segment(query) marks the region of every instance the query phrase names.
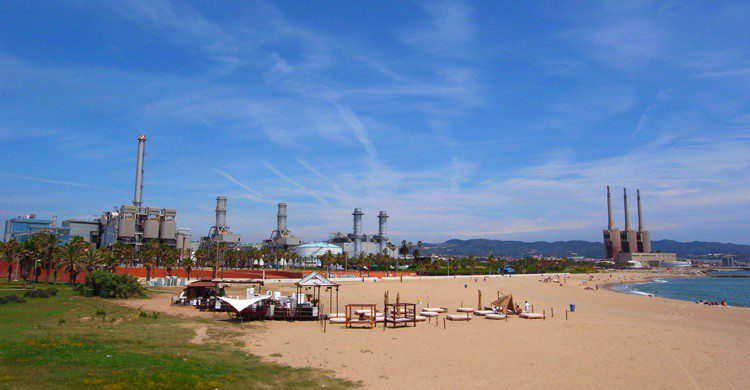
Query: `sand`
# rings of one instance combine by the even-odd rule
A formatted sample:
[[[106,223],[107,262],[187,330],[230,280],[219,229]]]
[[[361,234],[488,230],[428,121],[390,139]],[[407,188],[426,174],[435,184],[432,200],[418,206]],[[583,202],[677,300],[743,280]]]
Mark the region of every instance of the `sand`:
[[[562,286],[555,283],[541,283],[539,274],[497,278],[472,278],[390,281],[345,284],[341,289],[342,312],[344,303],[377,303],[382,310],[383,292],[389,290],[392,301],[398,292],[403,302],[419,303],[418,307],[442,306],[451,308],[450,313],[460,306],[477,306],[477,290],[483,291],[483,304],[488,305],[498,292],[512,293],[520,305],[527,299],[537,312],[546,311],[547,320],[526,320],[513,316],[507,321],[492,321],[477,317],[468,322],[447,322],[444,329],[443,320],[420,323],[416,328],[388,329],[346,329],[341,325],[328,325],[324,333],[318,322],[289,322],[266,321],[239,329],[249,351],[277,362],[294,366],[310,366],[332,371],[336,376],[362,382],[367,388],[464,388],[510,387],[533,388],[545,387],[622,388],[750,388],[750,309],[744,308],[705,306],[689,302],[617,293],[604,288],[585,290],[582,281],[586,276],[575,276]],[[195,315],[226,320],[226,313],[203,313],[190,308],[168,306],[167,295],[156,299],[131,301],[130,305],[182,315]],[[641,275],[623,274],[611,278],[607,275],[595,275],[595,283],[640,279]],[[565,320],[565,311],[570,303],[576,304],[576,311]],[[293,291],[292,287],[269,285],[272,290]]]

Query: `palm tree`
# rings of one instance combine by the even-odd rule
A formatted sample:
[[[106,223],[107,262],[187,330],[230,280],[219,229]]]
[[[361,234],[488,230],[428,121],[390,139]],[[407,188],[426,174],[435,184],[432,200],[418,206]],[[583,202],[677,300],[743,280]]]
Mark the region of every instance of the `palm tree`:
[[[195,251],[195,256],[197,264],[200,267],[204,267],[208,259],[208,252],[204,249],[199,249]]]
[[[325,269],[326,269],[326,277],[330,277],[330,267],[334,260],[334,256],[332,252],[328,250],[321,256],[319,258],[321,262],[321,266]]]
[[[96,249],[92,247],[88,247],[85,252],[83,260],[82,269],[84,269],[88,272],[92,272],[96,269],[100,268],[103,262],[107,261],[106,258],[111,257],[111,248],[105,249]]]
[[[23,286],[25,289],[28,278],[33,270],[35,272],[38,266],[38,246],[36,241],[30,237],[19,246],[19,261],[18,266],[20,275],[23,281]]]
[[[53,268],[56,264],[57,251],[59,240],[55,234],[46,232],[39,232],[32,235],[29,239],[34,239],[37,243],[37,248],[41,267],[45,268],[47,272],[46,279],[46,283],[49,284]],[[35,273],[38,282],[38,274],[42,270],[38,267]]]
[[[178,266],[184,269],[187,275],[187,279],[189,280],[193,265],[193,261],[191,257],[189,256],[185,256],[180,259],[179,262]]]
[[[12,281],[13,267],[15,263],[16,269],[18,269],[18,265],[20,250],[20,245],[14,238],[9,241],[4,243],[0,243],[2,246],[0,252],[0,258],[5,259],[8,263],[7,278],[9,285]]]
[[[151,274],[151,270],[157,266],[158,266],[160,257],[158,244],[153,242],[149,242],[144,245],[140,248],[140,259],[142,264],[146,270],[147,274],[146,277],[146,281],[150,281]]]
[[[176,249],[168,246],[162,243],[160,246],[161,265],[164,266],[167,274],[170,278],[172,276],[172,272],[174,267],[179,265],[179,251]]]
[[[62,249],[61,258],[69,274],[69,281],[71,284],[75,282],[75,278],[77,275],[81,262],[85,255],[87,243],[81,237],[73,237]]]

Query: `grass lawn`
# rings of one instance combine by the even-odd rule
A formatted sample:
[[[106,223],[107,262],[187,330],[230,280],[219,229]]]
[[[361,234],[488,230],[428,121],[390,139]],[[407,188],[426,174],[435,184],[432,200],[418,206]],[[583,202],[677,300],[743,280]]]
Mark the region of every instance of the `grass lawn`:
[[[0,388],[43,388],[88,387],[113,389],[124,388],[175,388],[208,389],[233,387],[246,388],[290,388],[313,387],[343,388],[354,384],[333,378],[315,369],[299,369],[263,362],[257,357],[241,351],[232,341],[233,325],[140,312],[100,299],[79,297],[70,287],[58,285],[59,295],[48,298],[26,298],[27,303],[12,303],[0,305]],[[195,326],[208,326],[211,334],[218,332],[222,337],[217,341],[199,345],[191,344]],[[0,295],[23,295],[20,284],[0,285]]]

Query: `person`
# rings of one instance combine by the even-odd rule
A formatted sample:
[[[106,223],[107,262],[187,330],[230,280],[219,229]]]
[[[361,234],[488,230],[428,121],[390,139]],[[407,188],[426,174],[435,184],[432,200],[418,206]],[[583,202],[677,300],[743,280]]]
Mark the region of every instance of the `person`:
[[[515,309],[515,314],[519,314],[521,313],[521,309],[519,305],[516,304]]]
[[[728,306],[727,302],[724,300],[722,300],[721,305],[724,306]]]
[[[524,310],[526,313],[530,313],[531,311],[531,307],[529,303],[527,302],[529,301],[525,301]]]

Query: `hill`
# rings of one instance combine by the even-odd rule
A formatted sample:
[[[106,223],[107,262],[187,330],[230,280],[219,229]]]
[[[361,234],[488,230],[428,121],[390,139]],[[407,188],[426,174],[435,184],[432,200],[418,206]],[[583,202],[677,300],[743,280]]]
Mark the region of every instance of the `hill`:
[[[498,256],[521,257],[531,255],[539,255],[559,257],[580,256],[592,258],[603,258],[603,242],[593,242],[580,240],[547,242],[543,241],[530,242],[483,239],[471,239],[467,240],[451,239],[442,243],[432,244],[424,244],[422,252],[426,254],[480,256],[493,254]],[[708,242],[695,241],[691,242],[681,242],[670,240],[652,241],[652,251],[657,251],[677,253],[680,257],[704,255],[715,253],[738,254],[750,254],[750,245],[744,245],[728,243]]]

